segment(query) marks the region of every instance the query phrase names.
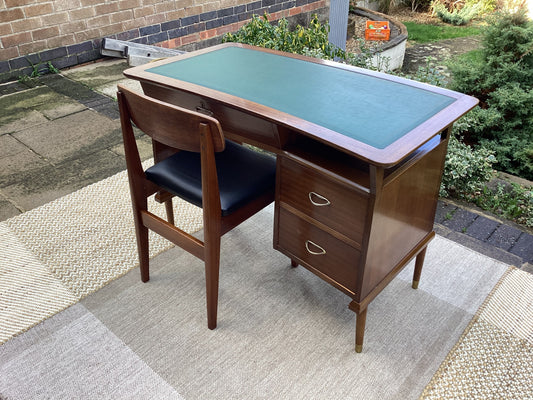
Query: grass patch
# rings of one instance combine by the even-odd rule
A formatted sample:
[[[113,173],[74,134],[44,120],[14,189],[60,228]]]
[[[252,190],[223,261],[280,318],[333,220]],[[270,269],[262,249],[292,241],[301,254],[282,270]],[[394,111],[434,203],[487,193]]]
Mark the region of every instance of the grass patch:
[[[461,26],[443,25],[421,24],[414,22],[401,22],[406,26],[408,33],[408,39],[418,43],[424,43],[437,41],[447,39],[477,35],[481,34],[481,29],[476,26]]]
[[[463,63],[471,65],[480,65],[484,62],[483,55],[483,50],[481,49],[477,49],[455,56],[454,58],[454,62],[461,63]]]

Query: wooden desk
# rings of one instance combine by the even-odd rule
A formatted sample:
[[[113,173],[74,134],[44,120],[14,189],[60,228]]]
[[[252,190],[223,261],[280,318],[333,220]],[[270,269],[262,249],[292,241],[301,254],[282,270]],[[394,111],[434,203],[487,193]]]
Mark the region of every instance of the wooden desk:
[[[348,307],[356,313],[356,352],[362,351],[367,306],[410,260],[416,257],[413,287],[417,288],[427,245],[434,236],[433,224],[448,140],[453,122],[477,104],[477,99],[459,93],[388,75],[335,63],[231,43],[214,47],[127,70],[125,76],[140,81],[146,95],[213,115],[219,120],[228,138],[254,145],[277,154],[277,181],[274,229],[274,248],[289,256],[294,267],[299,263],[352,298]]]

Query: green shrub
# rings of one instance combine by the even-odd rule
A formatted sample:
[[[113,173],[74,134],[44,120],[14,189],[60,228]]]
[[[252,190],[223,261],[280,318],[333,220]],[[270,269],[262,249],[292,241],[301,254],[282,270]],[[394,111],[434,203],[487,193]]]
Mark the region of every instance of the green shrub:
[[[280,19],[276,25],[270,23],[268,19],[268,14],[264,13],[263,19],[254,14],[251,21],[234,33],[229,33],[224,36],[223,42],[238,42],[276,50],[300,54],[308,54],[313,51],[320,51],[321,58],[330,59],[338,58],[345,59],[345,52],[329,42],[328,37],[330,28],[328,24],[322,25],[319,21],[317,15],[313,15],[308,28],[298,25],[294,31],[288,30],[288,21],[284,18]]]
[[[474,18],[481,13],[481,3],[466,4],[461,8],[456,8],[450,11],[441,1],[437,0],[432,3],[432,11],[436,14],[438,18],[447,23],[458,26],[467,24]]]
[[[459,198],[465,198],[470,194],[481,190],[484,185],[493,177],[493,165],[496,161],[492,152],[482,147],[477,149],[474,149],[458,140],[454,134],[449,141],[448,149],[440,191],[440,195],[444,197],[452,196]],[[456,123],[460,126],[461,122]]]
[[[469,130],[462,133],[468,143],[487,148],[493,151],[498,161],[498,169],[532,180],[533,176],[533,23],[521,14],[504,14],[496,17],[484,31],[480,59],[467,63],[463,60],[449,65],[452,76],[451,88],[476,97],[480,100],[480,106],[468,114],[467,118],[471,121]]]

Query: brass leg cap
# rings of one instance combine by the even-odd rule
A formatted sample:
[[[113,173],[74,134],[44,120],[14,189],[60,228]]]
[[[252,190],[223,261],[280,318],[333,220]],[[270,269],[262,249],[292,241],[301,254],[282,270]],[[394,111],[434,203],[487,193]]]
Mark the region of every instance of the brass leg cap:
[[[357,353],[361,353],[362,351],[363,345],[356,345],[355,348],[355,352]]]
[[[418,289],[419,281],[413,281],[412,284],[412,288],[414,289]]]

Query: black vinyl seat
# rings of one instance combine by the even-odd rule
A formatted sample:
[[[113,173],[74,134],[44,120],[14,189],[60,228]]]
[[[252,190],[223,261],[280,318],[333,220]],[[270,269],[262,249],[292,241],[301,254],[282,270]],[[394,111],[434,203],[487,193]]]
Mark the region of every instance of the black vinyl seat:
[[[215,160],[216,164],[222,216],[229,215],[255,198],[268,191],[274,190],[273,184],[275,180],[276,165],[275,158],[266,154],[259,153],[230,141],[226,139],[224,151],[215,154]],[[199,153],[185,151],[181,151],[145,170],[146,177],[169,192],[197,206],[202,207],[201,159]]]

